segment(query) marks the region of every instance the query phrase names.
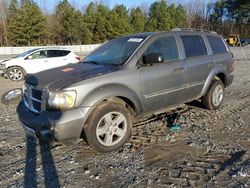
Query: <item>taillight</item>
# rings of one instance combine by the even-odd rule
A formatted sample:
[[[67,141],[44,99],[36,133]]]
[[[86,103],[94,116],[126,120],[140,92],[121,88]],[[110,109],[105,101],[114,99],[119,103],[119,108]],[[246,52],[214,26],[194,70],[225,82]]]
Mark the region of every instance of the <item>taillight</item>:
[[[82,59],[78,56],[76,56],[75,59],[79,61]]]

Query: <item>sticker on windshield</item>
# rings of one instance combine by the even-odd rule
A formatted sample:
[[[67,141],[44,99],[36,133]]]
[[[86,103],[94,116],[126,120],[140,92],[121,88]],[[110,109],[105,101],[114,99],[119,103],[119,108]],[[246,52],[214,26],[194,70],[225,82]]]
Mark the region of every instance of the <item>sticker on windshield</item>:
[[[138,43],[142,41],[144,39],[140,38],[132,38],[128,39],[128,42],[137,42]]]

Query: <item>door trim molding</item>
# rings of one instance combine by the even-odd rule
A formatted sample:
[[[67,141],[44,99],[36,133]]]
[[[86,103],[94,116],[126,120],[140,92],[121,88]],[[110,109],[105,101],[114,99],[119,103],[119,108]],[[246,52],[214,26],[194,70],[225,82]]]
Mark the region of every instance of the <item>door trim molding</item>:
[[[149,99],[155,97],[167,94],[175,92],[182,90],[191,88],[197,86],[204,85],[205,83],[205,81],[200,81],[196,82],[190,83],[180,87],[168,89],[163,91],[157,92],[151,94],[145,95],[144,96],[145,99]]]

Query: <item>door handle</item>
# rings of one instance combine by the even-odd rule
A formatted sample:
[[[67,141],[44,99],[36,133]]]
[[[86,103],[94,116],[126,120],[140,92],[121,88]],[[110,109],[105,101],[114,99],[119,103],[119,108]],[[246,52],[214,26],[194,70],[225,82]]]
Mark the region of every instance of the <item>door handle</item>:
[[[213,61],[212,63],[211,61],[208,65],[208,67],[213,67],[214,65]]]
[[[184,72],[185,68],[186,67],[179,67],[174,69],[174,73],[180,73]]]
[[[48,62],[48,60],[44,60],[44,62]]]

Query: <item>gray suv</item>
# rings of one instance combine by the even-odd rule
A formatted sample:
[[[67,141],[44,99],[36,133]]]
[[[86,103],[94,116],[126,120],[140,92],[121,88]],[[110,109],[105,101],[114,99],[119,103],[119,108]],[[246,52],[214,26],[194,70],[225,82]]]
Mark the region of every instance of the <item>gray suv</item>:
[[[29,134],[43,140],[53,140],[63,142],[76,141],[83,136],[90,146],[101,152],[109,152],[121,147],[130,137],[134,117],[148,113],[159,111],[165,108],[194,100],[200,99],[207,109],[216,109],[220,107],[224,98],[224,88],[230,85],[233,79],[234,61],[228,48],[223,39],[214,32],[176,29],[170,32],[142,33],[118,38],[105,43],[85,58],[82,63],[74,64],[41,72],[26,78],[23,98],[17,108],[17,113],[25,131]]]

